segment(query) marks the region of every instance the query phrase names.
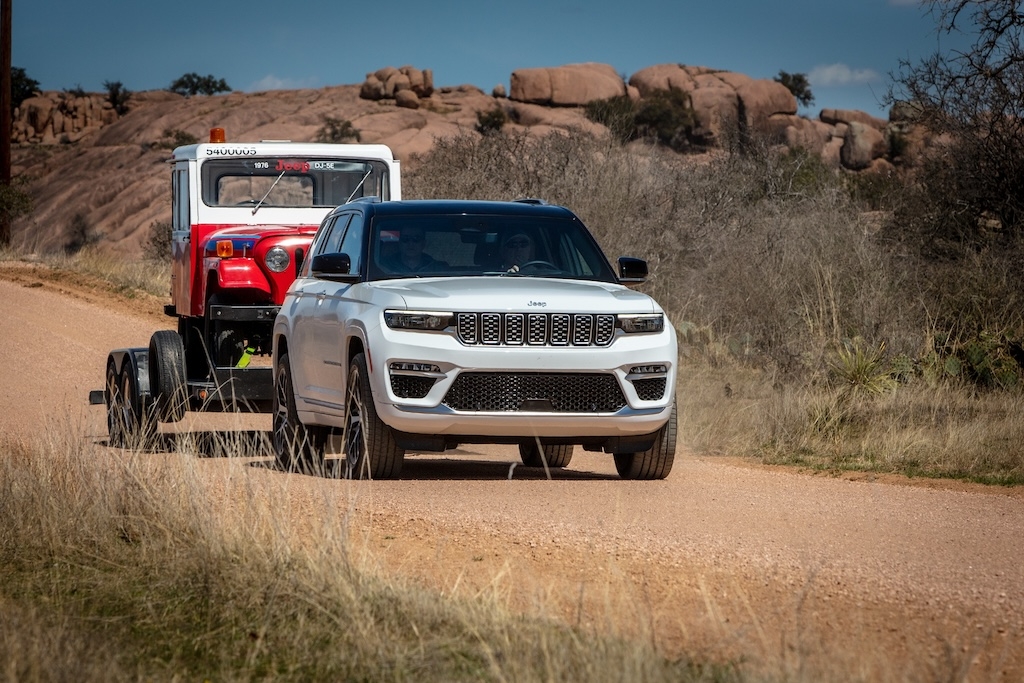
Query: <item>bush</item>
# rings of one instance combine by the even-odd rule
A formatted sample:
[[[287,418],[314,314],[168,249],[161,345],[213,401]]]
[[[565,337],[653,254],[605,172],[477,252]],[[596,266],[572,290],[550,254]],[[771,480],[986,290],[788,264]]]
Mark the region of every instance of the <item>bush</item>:
[[[780,83],[788,89],[802,106],[809,107],[814,101],[814,97],[811,91],[809,81],[804,73],[795,73],[791,74],[781,70],[774,80]]]
[[[80,213],[76,213],[72,218],[70,222],[65,229],[64,251],[68,254],[72,255],[77,253],[86,247],[96,244],[99,240],[99,236],[95,231],[84,215]]]
[[[615,139],[621,142],[643,139],[648,139],[677,151],[685,151],[693,145],[692,134],[696,121],[689,94],[679,89],[674,88],[667,90],[657,90],[635,103],[627,95],[589,102],[584,110],[588,119],[607,127]]]
[[[149,228],[149,234],[145,245],[144,252],[147,259],[160,262],[170,262],[173,256],[172,249],[173,242],[172,237],[172,224],[168,221],[154,221]]]
[[[327,116],[322,116],[323,126],[318,130],[315,139],[316,142],[332,143],[343,143],[351,141],[360,142],[360,133],[349,120],[343,120],[335,117]]]
[[[34,79],[28,77],[24,69],[19,67],[11,67],[11,111],[19,107],[24,100],[34,96],[39,89],[39,82]]]
[[[118,115],[122,116],[128,112],[128,102],[132,93],[128,89],[124,88],[121,82],[117,81],[104,81],[103,86],[107,94],[107,101],[111,104]]]
[[[191,133],[177,129],[164,129],[162,138],[154,144],[155,147],[167,149],[174,149],[180,146],[195,144],[199,142],[199,138]]]
[[[499,105],[488,111],[482,111],[477,113],[477,123],[475,127],[476,131],[483,135],[489,135],[495,133],[499,133],[508,121],[508,116],[504,110]]]
[[[231,88],[224,79],[216,79],[213,75],[201,76],[193,71],[173,80],[168,89],[173,92],[187,96],[194,96],[198,94],[211,95],[223,92],[230,92]]]

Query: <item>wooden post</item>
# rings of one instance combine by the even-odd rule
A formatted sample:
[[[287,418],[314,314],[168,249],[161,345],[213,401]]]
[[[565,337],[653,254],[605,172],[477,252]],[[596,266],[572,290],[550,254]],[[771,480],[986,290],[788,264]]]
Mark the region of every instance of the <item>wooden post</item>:
[[[12,95],[11,68],[12,38],[12,0],[0,0],[0,185],[9,186],[11,181]],[[9,214],[5,211],[0,211],[0,247],[9,246],[11,239],[11,223]]]

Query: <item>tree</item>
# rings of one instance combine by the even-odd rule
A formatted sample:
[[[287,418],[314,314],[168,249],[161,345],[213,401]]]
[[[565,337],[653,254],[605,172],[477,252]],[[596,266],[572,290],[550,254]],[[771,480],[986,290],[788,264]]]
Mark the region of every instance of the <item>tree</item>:
[[[19,67],[12,67],[11,72],[11,109],[12,111],[19,106],[25,100],[33,96],[39,89],[39,82],[34,79],[28,77],[24,69]]]
[[[952,142],[944,147],[942,160],[932,160],[931,172],[920,175],[928,198],[938,201],[925,228],[935,235],[961,242],[977,241],[995,222],[1001,235],[1017,240],[1024,235],[1024,16],[1017,0],[924,0],[923,4],[934,18],[939,33],[954,36],[954,43],[966,39],[968,47],[937,52],[915,63],[903,59],[885,98],[888,105],[898,105],[934,133],[943,135]]]
[[[805,74],[801,73],[795,73],[791,74],[785,71],[781,70],[774,80],[785,86],[794,96],[801,105],[808,108],[814,101],[814,97],[811,91],[810,84]]]
[[[193,96],[198,94],[211,95],[221,92],[229,92],[232,90],[228,85],[224,79],[216,79],[213,75],[201,76],[193,72],[185,74],[172,82],[169,88],[170,91],[187,96]]]
[[[131,96],[131,91],[123,87],[122,83],[118,81],[104,81],[103,86],[107,93],[107,99],[119,116],[122,116],[127,113],[128,109],[127,103]]]

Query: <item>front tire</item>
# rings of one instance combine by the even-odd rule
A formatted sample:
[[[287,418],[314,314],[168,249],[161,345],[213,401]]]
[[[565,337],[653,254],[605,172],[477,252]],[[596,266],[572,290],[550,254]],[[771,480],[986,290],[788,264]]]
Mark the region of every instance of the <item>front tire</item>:
[[[405,452],[396,443],[391,429],[378,416],[375,408],[364,354],[360,353],[354,357],[349,369],[346,408],[345,445],[345,478],[391,479],[400,476]]]
[[[307,426],[300,422],[297,414],[288,355],[283,353],[279,360],[274,383],[274,395],[272,408],[273,420],[272,443],[277,464],[287,472],[322,473],[324,464],[324,451],[329,429],[321,426]]]
[[[569,465],[573,455],[574,448],[573,444],[538,444],[537,438],[519,443],[519,451],[523,465],[527,467],[544,467],[546,462],[547,468],[563,468]]]
[[[125,415],[120,383],[120,378],[116,370],[114,360],[110,359],[107,364],[105,376],[106,380],[106,393],[108,440],[108,445],[113,448],[123,448],[126,442],[127,426],[125,422]]]
[[[674,402],[668,422],[660,429],[651,448],[643,452],[627,453],[617,453],[613,455],[617,473],[624,479],[649,480],[666,478],[671,471],[673,466],[676,447],[677,427],[676,407]]]

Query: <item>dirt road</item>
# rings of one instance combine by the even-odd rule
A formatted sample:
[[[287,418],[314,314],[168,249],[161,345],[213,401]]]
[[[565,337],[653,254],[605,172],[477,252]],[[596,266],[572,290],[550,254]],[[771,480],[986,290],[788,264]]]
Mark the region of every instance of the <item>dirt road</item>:
[[[675,470],[663,483],[618,481],[609,456],[578,451],[570,467],[547,480],[541,473],[511,467],[519,455],[510,447],[467,447],[454,453],[410,455],[401,481],[344,482],[283,473],[271,467],[248,467],[253,486],[284,480],[293,492],[297,514],[310,514],[325,486],[346,491],[384,568],[419,578],[446,593],[465,594],[503,584],[509,604],[518,609],[542,609],[572,621],[649,637],[668,655],[689,653],[716,658],[740,658],[795,677],[880,680],[1024,680],[1024,496],[1020,490],[863,477],[830,477],[762,467],[734,459],[697,457],[687,452],[683,433]],[[0,263],[0,359],[4,390],[0,399],[0,431],[9,438],[24,438],[75,421],[98,443],[105,438],[104,408],[87,406],[87,391],[102,386],[105,355],[110,348],[146,344],[153,329],[170,327],[156,300],[120,300],[77,282],[55,281],[43,271]],[[213,471],[238,459],[210,458],[200,464]],[[247,428],[268,429],[268,416],[248,417]]]

